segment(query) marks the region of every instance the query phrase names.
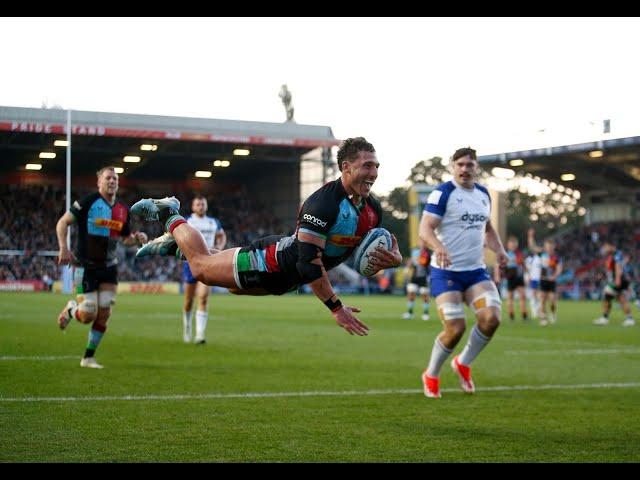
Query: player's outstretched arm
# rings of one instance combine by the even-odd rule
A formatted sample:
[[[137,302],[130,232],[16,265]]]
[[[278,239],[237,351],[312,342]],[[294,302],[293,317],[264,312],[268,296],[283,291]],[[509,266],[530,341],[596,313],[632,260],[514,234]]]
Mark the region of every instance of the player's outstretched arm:
[[[340,327],[344,328],[348,333],[363,336],[368,334],[368,327],[352,314],[360,312],[360,308],[344,306],[334,292],[326,271],[323,266],[321,261],[323,249],[326,243],[324,239],[302,232],[298,232],[299,254],[297,268],[302,278],[310,287],[314,293],[329,309]]]
[[[535,232],[534,228],[529,228],[528,231],[528,243],[529,249],[533,252],[537,253],[541,253],[543,250],[543,248],[536,244],[535,237]]]

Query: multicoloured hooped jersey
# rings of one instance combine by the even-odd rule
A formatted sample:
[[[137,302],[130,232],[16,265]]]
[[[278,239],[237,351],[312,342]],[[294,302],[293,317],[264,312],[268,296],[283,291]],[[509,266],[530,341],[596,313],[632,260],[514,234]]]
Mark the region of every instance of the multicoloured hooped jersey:
[[[615,277],[616,265],[620,265],[622,269],[622,278],[628,280],[630,278],[627,259],[625,257],[624,253],[620,250],[616,250],[615,252],[607,257],[605,261],[606,273],[608,282],[615,283]]]
[[[199,231],[203,235],[205,242],[209,248],[213,247],[215,242],[215,238],[218,232],[222,232],[223,230],[221,223],[217,218],[211,217],[205,215],[201,217],[194,214],[185,217],[188,223]]]
[[[516,249],[517,250],[507,250],[508,262],[506,266],[506,270],[514,275],[521,276],[524,272],[523,265],[524,267],[524,257],[521,251]]]
[[[410,272],[411,283],[417,283],[417,280],[424,279],[428,276],[429,271],[430,255],[431,257],[429,250],[425,248],[421,248],[418,253],[417,257],[411,259]]]
[[[112,206],[101,196],[99,192],[95,192],[79,202],[75,201],[70,209],[77,222],[78,234],[75,252],[76,257],[83,266],[100,267],[105,267],[117,264],[116,248],[119,237],[127,237],[130,233],[130,225],[129,208],[123,203],[117,200]]]
[[[298,233],[303,232],[322,239],[326,241],[322,262],[327,271],[334,267],[348,258],[368,231],[380,225],[382,217],[382,210],[379,202],[371,195],[367,198],[362,200],[361,205],[354,205],[339,179],[326,184],[307,198],[299,210],[296,231],[292,236],[292,240],[282,245],[282,256],[285,264],[294,267],[287,270],[294,271],[298,255]]]
[[[551,280],[551,278],[554,274],[558,265],[562,266],[562,260],[559,256],[555,254],[551,255],[545,252],[540,254],[541,264],[541,280]]]
[[[438,217],[442,220],[435,232],[436,236],[447,249],[451,260],[451,266],[446,270],[455,271],[469,271],[485,267],[484,256],[484,249],[486,225],[490,219],[491,205],[490,197],[486,188],[476,183],[473,189],[466,189],[457,184],[453,180],[438,186],[428,197],[424,213]],[[431,267],[438,268],[436,256],[432,256]]]

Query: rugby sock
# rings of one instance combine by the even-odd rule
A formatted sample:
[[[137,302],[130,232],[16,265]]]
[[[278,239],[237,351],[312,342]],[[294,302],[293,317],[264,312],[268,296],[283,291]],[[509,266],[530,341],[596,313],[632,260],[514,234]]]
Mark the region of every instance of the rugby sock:
[[[459,363],[466,366],[470,365],[471,363],[489,342],[490,338],[481,333],[477,325],[477,323],[472,330],[467,343],[458,358]]]
[[[196,339],[204,339],[205,335],[205,331],[208,317],[208,312],[206,311],[197,310],[196,315]]]
[[[183,311],[183,334],[185,337],[191,337],[192,327],[192,315],[193,311],[192,310],[188,311]]]
[[[177,214],[173,214],[175,215],[172,215],[166,220],[165,225],[165,229],[170,233],[172,233],[175,228],[180,225],[184,223],[187,223],[185,219],[181,215]]]
[[[424,304],[423,302],[423,313],[428,315],[430,307],[429,302],[425,302]]]
[[[412,315],[413,314],[413,310],[415,302],[413,301],[408,301],[407,305],[408,311],[408,313]]]
[[[86,358],[93,357],[96,349],[97,349],[106,330],[106,327],[93,327],[90,331],[88,337],[88,341],[84,357]]]
[[[427,375],[430,377],[438,377],[442,366],[446,360],[453,350],[450,350],[443,346],[438,337],[436,337],[427,369]]]

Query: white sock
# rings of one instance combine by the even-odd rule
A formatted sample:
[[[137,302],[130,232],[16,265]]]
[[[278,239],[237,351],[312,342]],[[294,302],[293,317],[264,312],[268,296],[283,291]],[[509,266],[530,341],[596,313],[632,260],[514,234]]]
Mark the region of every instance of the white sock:
[[[427,369],[427,375],[430,377],[438,377],[442,366],[446,360],[453,350],[450,350],[443,346],[438,337],[436,337]]]
[[[466,366],[470,365],[471,363],[489,342],[491,338],[486,336],[481,332],[476,324],[472,330],[467,343],[458,358],[459,363]]]
[[[192,331],[192,310],[188,311],[183,311],[183,334],[185,341],[187,341],[191,339]]]
[[[208,316],[208,312],[206,311],[197,310],[196,315],[196,333],[195,338],[199,340],[205,338],[205,332]]]

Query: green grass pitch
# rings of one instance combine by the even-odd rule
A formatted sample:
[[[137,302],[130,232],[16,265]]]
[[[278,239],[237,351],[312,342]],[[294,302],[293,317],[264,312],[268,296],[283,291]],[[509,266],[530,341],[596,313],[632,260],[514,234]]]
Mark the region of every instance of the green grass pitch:
[[[595,327],[590,322],[600,314],[599,302],[560,302],[558,324],[546,327],[505,319],[493,340],[472,366],[477,394],[464,395],[447,363],[441,375],[443,399],[425,399],[420,382],[440,321],[401,320],[406,303],[403,297],[343,297],[344,302],[363,308],[360,318],[371,328],[369,337],[351,336],[338,327],[326,308],[312,296],[257,297],[211,296],[206,346],[182,343],[181,296],[120,295],[96,359],[106,367],[102,370],[79,368],[89,328],[74,321],[63,334],[54,321],[68,297],[62,295],[1,293],[0,305],[0,462],[639,462],[640,450],[640,326],[622,328],[623,313],[615,307],[609,327]],[[467,334],[455,352],[463,348]]]

